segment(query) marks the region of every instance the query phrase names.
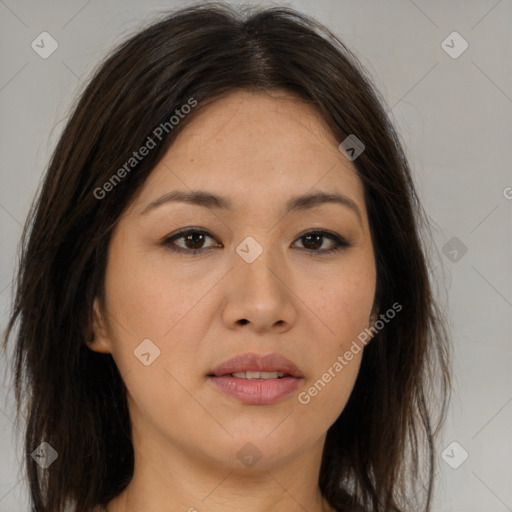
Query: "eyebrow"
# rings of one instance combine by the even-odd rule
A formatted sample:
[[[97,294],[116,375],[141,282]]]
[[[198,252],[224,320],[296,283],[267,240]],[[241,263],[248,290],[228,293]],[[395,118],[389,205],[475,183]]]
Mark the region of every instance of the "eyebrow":
[[[183,202],[208,208],[229,210],[233,208],[233,202],[228,198],[220,196],[210,192],[204,191],[193,190],[191,191],[172,191],[165,194],[148,204],[139,215],[144,215],[150,211],[162,205],[174,202]],[[354,201],[345,195],[336,193],[317,192],[319,193],[311,193],[291,198],[287,203],[285,209],[285,214],[296,211],[308,210],[326,203],[333,203],[342,205],[352,209],[362,224],[362,215],[360,209]]]

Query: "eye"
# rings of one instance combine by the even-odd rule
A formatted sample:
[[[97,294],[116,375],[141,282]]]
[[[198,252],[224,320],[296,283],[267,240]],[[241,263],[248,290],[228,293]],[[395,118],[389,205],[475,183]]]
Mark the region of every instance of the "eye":
[[[166,238],[162,241],[162,245],[167,247],[174,252],[181,253],[194,254],[203,252],[212,247],[202,247],[206,238],[214,239],[207,231],[197,228],[187,228]],[[174,242],[177,240],[183,240],[185,247],[177,246]]]
[[[208,247],[204,247],[205,240],[209,238],[214,240],[214,238],[208,231],[198,228],[186,228],[164,239],[161,243],[173,252],[191,255],[202,253],[209,249],[222,246],[222,244],[212,245]],[[302,241],[303,248],[298,248],[316,256],[320,256],[344,249],[353,245],[340,236],[330,232],[319,230],[314,230],[302,234],[297,240]],[[331,240],[332,246],[327,249],[319,249],[324,243],[325,239]],[[179,246],[174,242],[182,240],[184,246]]]
[[[320,256],[344,249],[353,245],[340,236],[330,232],[320,230],[316,230],[305,233],[297,239],[303,241],[304,250],[310,253]],[[333,244],[331,248],[318,250],[318,247],[323,246],[324,239],[328,239],[332,241]]]

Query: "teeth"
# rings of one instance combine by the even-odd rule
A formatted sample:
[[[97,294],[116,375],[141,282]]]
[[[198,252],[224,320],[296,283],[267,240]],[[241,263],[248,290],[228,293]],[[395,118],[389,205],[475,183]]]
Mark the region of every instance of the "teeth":
[[[248,371],[246,372],[238,372],[231,374],[235,377],[251,380],[252,379],[273,379],[282,377],[286,374],[277,371],[271,372]]]

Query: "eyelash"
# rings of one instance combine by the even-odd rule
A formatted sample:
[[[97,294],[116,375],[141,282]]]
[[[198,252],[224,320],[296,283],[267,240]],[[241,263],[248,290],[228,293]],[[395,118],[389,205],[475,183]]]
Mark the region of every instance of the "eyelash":
[[[198,228],[186,228],[164,239],[161,244],[171,251],[185,255],[194,255],[203,253],[210,249],[214,249],[217,247],[209,247],[197,249],[186,249],[178,247],[172,243],[175,241],[181,239],[190,234],[195,234],[206,235],[212,238],[214,238],[208,231]],[[315,256],[324,256],[350,247],[354,244],[350,243],[343,238],[333,233],[321,230],[313,230],[305,233],[298,237],[297,241],[310,235],[315,235],[327,238],[335,242],[335,246],[329,249],[320,250],[308,249],[300,249]]]

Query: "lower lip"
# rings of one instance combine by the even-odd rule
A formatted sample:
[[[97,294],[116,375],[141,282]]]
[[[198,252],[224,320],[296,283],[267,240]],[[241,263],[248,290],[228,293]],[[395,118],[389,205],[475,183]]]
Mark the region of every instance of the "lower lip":
[[[211,376],[210,379],[219,387],[221,391],[245,404],[256,405],[268,405],[273,404],[283,399],[293,393],[298,387],[303,378],[287,377],[271,379],[249,379],[237,378],[230,375],[225,376]]]

